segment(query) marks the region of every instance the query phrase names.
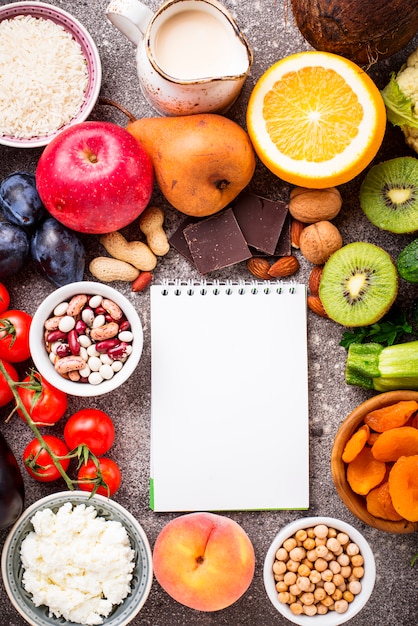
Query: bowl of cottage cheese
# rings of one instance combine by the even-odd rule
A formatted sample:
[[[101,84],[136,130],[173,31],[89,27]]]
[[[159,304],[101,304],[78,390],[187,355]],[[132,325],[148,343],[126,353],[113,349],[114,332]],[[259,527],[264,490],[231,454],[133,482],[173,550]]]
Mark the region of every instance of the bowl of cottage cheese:
[[[44,497],[27,508],[11,530],[4,544],[1,559],[1,571],[6,592],[17,611],[32,626],[53,626],[64,623],[113,626],[126,626],[142,608],[146,601],[152,585],[152,556],[149,543],[144,531],[136,519],[118,503],[97,494],[92,497],[88,493],[79,491],[66,491]]]

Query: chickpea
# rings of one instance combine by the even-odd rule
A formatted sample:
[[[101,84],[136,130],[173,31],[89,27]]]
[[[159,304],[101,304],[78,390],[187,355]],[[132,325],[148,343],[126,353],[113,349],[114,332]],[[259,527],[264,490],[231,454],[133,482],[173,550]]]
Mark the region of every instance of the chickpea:
[[[333,600],[330,596],[326,595],[325,597],[321,602],[323,605],[328,607],[329,608],[333,606],[334,605],[334,601]]]
[[[351,603],[354,599],[354,594],[351,592],[347,590],[343,592],[343,598],[349,603]]]
[[[332,595],[332,599],[335,601],[340,600],[343,596],[343,592],[339,589],[335,589],[334,593]]]
[[[299,602],[295,602],[291,604],[290,605],[290,610],[293,615],[301,615],[303,612],[302,604],[298,603]]]
[[[311,584],[311,582],[308,578],[303,576],[299,576],[296,581],[296,584],[301,591],[304,592],[308,591],[309,588]]]
[[[293,594],[291,595],[296,597],[299,596],[302,592],[302,591],[298,586],[296,583],[294,584],[289,586],[289,593]]]
[[[326,581],[325,583],[324,581],[324,589],[327,594],[328,595],[332,597],[336,589],[335,585],[331,582],[330,581]]]
[[[339,541],[335,538],[329,538],[326,544],[327,548],[332,552],[334,553],[342,551],[341,550],[341,545]]]
[[[274,580],[277,582],[279,582],[283,580],[284,578],[284,574],[274,574]]]
[[[302,529],[299,529],[295,534],[295,536],[296,540],[302,542],[302,543],[306,540],[308,536],[306,530]]]
[[[335,603],[335,608],[334,606],[336,613],[337,613],[341,614],[347,611],[348,607],[348,604],[346,600],[342,599],[336,602]]]
[[[310,567],[309,567],[305,564],[300,564],[298,571],[299,576],[306,577],[307,577],[310,575],[311,571]]]
[[[278,593],[278,601],[283,604],[285,604],[289,603],[290,598],[290,594],[287,590],[286,592],[282,592]]]
[[[326,569],[322,572],[321,573],[321,577],[324,582],[329,582],[333,580],[334,575],[330,569]]]
[[[357,566],[359,567],[353,567],[352,574],[358,579],[362,578],[364,575],[364,568],[361,566]]]
[[[329,568],[333,573],[334,574],[338,574],[341,570],[341,565],[336,560],[332,560],[329,564],[328,566]]]
[[[285,548],[281,547],[276,551],[275,558],[280,561],[287,561],[289,557],[288,554],[287,550]]]
[[[318,546],[322,545],[326,545],[327,538],[325,537],[316,537],[315,540],[315,544]]]
[[[306,603],[303,607],[303,612],[308,616],[312,616],[316,615],[317,611],[317,607],[314,604],[310,605],[306,605]]]
[[[362,586],[360,582],[361,581],[351,581],[348,585],[348,589],[353,595],[357,595],[361,592]]]
[[[303,605],[310,605],[314,603],[314,594],[310,592],[306,592],[308,593],[303,593],[300,597],[300,599]]]
[[[310,581],[314,584],[317,584],[321,579],[321,575],[317,570],[313,570],[310,574],[309,577]]]
[[[291,550],[290,549],[289,555],[290,559],[294,561],[299,561],[299,562],[306,557],[306,552],[303,548],[299,547],[296,547]]]
[[[288,585],[283,581],[281,581],[277,583],[275,587],[277,592],[279,593],[288,591]]]
[[[328,533],[328,537],[331,538],[335,538],[337,536],[337,532],[336,529],[332,528],[329,528]]]
[[[359,554],[359,547],[357,544],[353,543],[349,543],[346,548],[346,553],[350,556],[356,555]]]
[[[316,544],[315,545],[315,540],[311,537],[307,537],[305,541],[303,543],[303,547],[308,551],[314,549]]]
[[[336,587],[340,587],[340,586],[345,584],[345,580],[341,573],[338,573],[333,576],[332,581],[334,583]]]
[[[296,540],[292,537],[290,538],[289,538],[283,542],[283,548],[284,548],[289,552],[294,548],[298,545],[297,544]]]
[[[273,572],[278,575],[283,574],[286,572],[286,565],[284,562],[280,561],[275,561],[273,565]]]
[[[308,551],[306,557],[309,561],[314,562],[315,562],[317,558],[317,554],[315,549]]]
[[[350,576],[352,572],[352,570],[350,566],[343,566],[341,569],[341,575],[346,579],[348,579]]]
[[[324,589],[324,588],[317,587],[313,593],[314,593],[314,597],[316,602],[319,602],[323,600],[326,596],[327,595]]]
[[[289,559],[286,564],[287,568],[287,570],[293,572],[297,572],[299,566],[299,562]]]
[[[324,605],[321,603],[320,602],[317,606],[317,614],[320,615],[324,615],[328,613],[328,608]]]
[[[315,549],[316,556],[321,558],[325,558],[328,553],[328,548],[324,545],[319,545],[321,546],[317,546]]]
[[[316,526],[315,525],[314,530],[315,536],[318,538],[325,538],[328,536],[328,532],[329,530],[327,526],[323,524],[320,524]]]
[[[341,545],[345,545],[349,542],[349,538],[347,534],[343,532],[341,532],[337,534],[337,538]]]
[[[297,578],[296,573],[292,572],[286,572],[284,576],[284,583],[288,585],[289,586],[293,584],[295,584]]]
[[[312,570],[314,566],[313,567],[313,562],[312,562],[306,558],[301,562],[301,565],[304,565],[310,569],[308,570]]]
[[[349,565],[350,561],[350,557],[347,554],[343,553],[337,557],[337,561],[341,566],[342,567]]]
[[[361,566],[364,564],[364,560],[362,555],[360,554],[356,554],[358,555],[353,555],[353,557],[351,559],[351,563],[353,567],[356,567]]]
[[[315,563],[315,568],[318,572],[322,572],[321,573],[327,569],[328,565],[328,564],[326,560],[322,558],[318,558]]]

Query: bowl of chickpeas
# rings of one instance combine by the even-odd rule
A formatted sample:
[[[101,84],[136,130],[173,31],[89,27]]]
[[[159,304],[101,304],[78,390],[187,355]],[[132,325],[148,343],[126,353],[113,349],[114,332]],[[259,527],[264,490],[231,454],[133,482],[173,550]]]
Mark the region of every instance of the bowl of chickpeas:
[[[346,522],[331,517],[308,517],[296,520],[282,528],[273,540],[265,557],[263,575],[266,592],[274,607],[288,620],[300,626],[337,626],[350,620],[365,606],[374,588],[376,573],[374,555],[368,543],[358,530]]]

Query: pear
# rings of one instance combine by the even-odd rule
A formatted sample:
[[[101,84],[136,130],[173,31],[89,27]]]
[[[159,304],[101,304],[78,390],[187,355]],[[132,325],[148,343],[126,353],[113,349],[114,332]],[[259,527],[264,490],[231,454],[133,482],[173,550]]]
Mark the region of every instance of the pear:
[[[199,217],[208,216],[216,213],[228,205],[251,180],[256,166],[255,154],[249,137],[245,130],[235,122],[219,114],[200,114],[172,117],[146,118],[138,119],[129,123],[127,129],[141,144],[150,157],[153,164],[157,183],[166,200],[179,211],[187,215]]]

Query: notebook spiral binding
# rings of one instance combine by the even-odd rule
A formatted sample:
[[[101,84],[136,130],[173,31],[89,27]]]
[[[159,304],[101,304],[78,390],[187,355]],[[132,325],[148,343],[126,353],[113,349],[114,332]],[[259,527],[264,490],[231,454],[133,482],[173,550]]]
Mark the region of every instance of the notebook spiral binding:
[[[193,280],[182,281],[181,279],[170,280],[168,279],[163,279],[161,285],[162,295],[169,295],[170,292],[177,296],[184,295],[206,295],[211,292],[214,296],[223,293],[230,295],[236,293],[240,295],[245,295],[248,291],[254,295],[261,293],[267,295],[272,294],[295,293],[297,283],[293,281],[259,281],[255,280],[221,281],[217,280],[209,281],[203,279],[199,281]]]

